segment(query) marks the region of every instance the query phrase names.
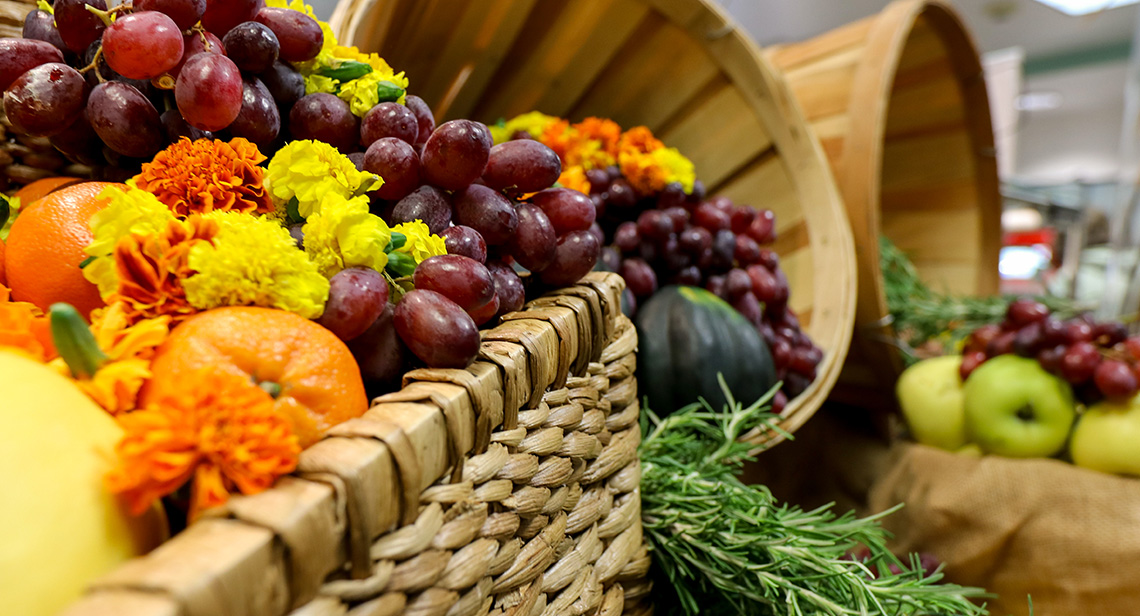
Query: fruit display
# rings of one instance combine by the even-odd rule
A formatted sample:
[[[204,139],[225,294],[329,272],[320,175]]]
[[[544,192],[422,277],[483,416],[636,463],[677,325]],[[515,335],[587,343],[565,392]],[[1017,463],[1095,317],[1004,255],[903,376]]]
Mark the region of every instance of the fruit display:
[[[668,148],[644,126],[624,130],[612,121],[592,117],[575,124],[533,111],[492,126],[497,148],[511,148],[514,156],[536,147],[529,142],[537,141],[550,147],[562,159],[561,185],[588,194],[596,212],[595,232],[603,239],[602,266],[623,276],[627,285],[627,312],[634,314],[664,286],[683,285],[702,287],[731,304],[761,335],[771,353],[782,394],[775,402],[778,411],[813,382],[824,353],[803,333],[797,316],[788,303],[790,288],[773,246],[778,235],[774,212],[736,203],[723,196],[708,197],[690,162],[676,149]]]

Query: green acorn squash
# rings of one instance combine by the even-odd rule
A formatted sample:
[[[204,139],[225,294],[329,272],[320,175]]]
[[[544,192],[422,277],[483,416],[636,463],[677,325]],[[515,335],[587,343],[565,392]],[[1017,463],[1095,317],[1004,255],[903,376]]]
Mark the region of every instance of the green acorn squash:
[[[635,321],[639,339],[638,365],[637,372],[639,390],[655,413],[665,415],[703,398],[716,410],[720,411],[727,400],[716,378],[719,372],[736,400],[747,405],[762,397],[777,382],[775,366],[766,342],[752,324],[726,302],[704,289],[687,286],[668,286],[661,289],[639,308]]]

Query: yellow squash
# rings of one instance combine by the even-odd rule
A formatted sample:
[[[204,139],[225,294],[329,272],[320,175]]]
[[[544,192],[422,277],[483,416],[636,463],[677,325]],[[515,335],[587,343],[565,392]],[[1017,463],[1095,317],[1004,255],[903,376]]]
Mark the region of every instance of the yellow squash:
[[[8,350],[0,349],[0,556],[0,594],[3,613],[30,616],[51,616],[76,599],[91,581],[132,557],[143,553],[164,540],[167,524],[157,508],[139,517],[131,517],[117,499],[104,488],[103,477],[114,462],[114,448],[122,433],[115,421],[70,382],[47,367]]]

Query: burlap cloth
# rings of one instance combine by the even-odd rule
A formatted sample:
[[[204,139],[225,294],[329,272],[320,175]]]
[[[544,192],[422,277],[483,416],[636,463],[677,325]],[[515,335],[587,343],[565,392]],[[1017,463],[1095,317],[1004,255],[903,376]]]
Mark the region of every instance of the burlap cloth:
[[[884,527],[895,535],[892,545],[896,552],[931,551],[945,562],[947,579],[962,584],[980,586],[999,595],[988,603],[992,615],[1029,615],[1027,595],[1032,597],[1034,616],[1140,615],[1140,481],[1082,469],[1060,461],[1043,459],[1021,460],[993,457],[971,458],[920,445],[900,442],[893,447],[886,467],[869,492],[869,510],[882,511],[902,501],[907,506],[884,520]]]

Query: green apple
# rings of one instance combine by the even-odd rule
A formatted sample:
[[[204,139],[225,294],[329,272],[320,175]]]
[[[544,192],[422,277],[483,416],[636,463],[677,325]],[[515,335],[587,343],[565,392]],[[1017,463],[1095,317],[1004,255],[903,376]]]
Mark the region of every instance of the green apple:
[[[965,423],[968,437],[987,453],[1020,458],[1052,456],[1062,450],[1076,416],[1072,390],[1068,383],[1044,370],[1036,360],[1012,355],[1001,355],[985,362],[970,375],[964,386]]]
[[[964,417],[963,388],[959,372],[962,357],[956,354],[923,360],[913,365],[901,374],[896,386],[896,394],[905,420],[916,441],[923,444],[951,451],[959,449],[967,443]]]
[[[1105,401],[1089,407],[1082,415],[1074,431],[1070,444],[1070,453],[1074,464],[1086,468],[1117,474],[1140,475],[1140,428],[1140,400],[1134,397],[1126,401]]]

